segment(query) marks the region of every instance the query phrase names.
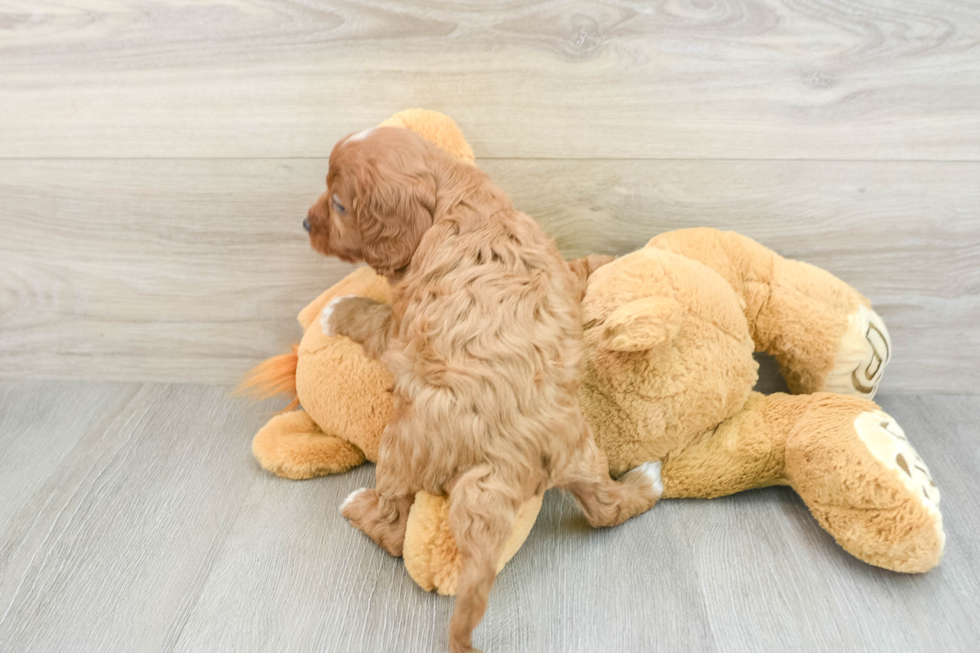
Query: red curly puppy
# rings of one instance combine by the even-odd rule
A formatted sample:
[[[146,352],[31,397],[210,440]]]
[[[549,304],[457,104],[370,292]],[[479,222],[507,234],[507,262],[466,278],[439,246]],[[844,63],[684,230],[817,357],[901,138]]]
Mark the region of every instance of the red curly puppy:
[[[350,262],[364,261],[393,283],[393,307],[356,297],[334,299],[320,317],[326,333],[348,336],[384,362],[394,376],[395,411],[380,443],[375,489],[359,490],[346,499],[341,511],[350,522],[395,556],[401,555],[409,509],[418,490],[450,495],[449,521],[463,562],[450,629],[450,651],[471,651],[471,633],[482,617],[495,576],[495,566],[521,503],[553,486],[569,489],[593,527],[613,526],[652,507],[661,494],[656,475],[641,467],[616,482],[609,478],[606,458],[596,445],[578,404],[582,332],[579,299],[590,262],[580,259],[570,270],[554,243],[530,217],[516,210],[507,195],[476,167],[460,162],[410,131],[399,128],[376,128],[348,137],[337,144],[330,157],[327,190],[310,210],[306,225],[314,249]]]

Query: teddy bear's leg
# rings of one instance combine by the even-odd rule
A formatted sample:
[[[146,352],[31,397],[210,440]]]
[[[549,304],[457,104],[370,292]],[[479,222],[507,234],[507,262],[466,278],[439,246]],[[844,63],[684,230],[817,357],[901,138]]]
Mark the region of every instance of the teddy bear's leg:
[[[343,472],[364,462],[364,455],[360,449],[341,438],[324,433],[302,409],[277,415],[258,431],[253,440],[252,447],[253,455],[263,468],[281,477],[293,479],[307,479],[324,475]]]
[[[753,392],[739,412],[677,451],[669,452],[663,463],[662,474],[665,498],[715,498],[758,487],[785,484],[784,452],[786,435],[812,402],[811,395],[795,396],[783,394],[766,396]]]
[[[405,566],[411,577],[424,591],[435,591],[443,595],[455,595],[462,564],[449,521],[449,497],[419,491],[416,496],[408,519],[403,553]],[[518,551],[530,533],[543,502],[543,492],[525,501],[518,510],[515,522],[496,564],[498,575]]]
[[[945,544],[937,490],[927,468],[896,421],[868,400],[827,393],[797,396],[778,394],[763,396],[753,392],[743,410],[681,451],[669,453],[662,467],[665,497],[713,498],[748,489],[772,485],[791,485],[801,496],[818,522],[851,554],[871,564],[902,572],[924,572],[937,564]]]
[[[667,232],[652,239],[648,245],[686,256],[712,268],[730,283],[741,298],[756,348],[774,356],[790,389],[798,394],[826,391],[872,398],[891,355],[891,343],[887,329],[866,298],[829,272],[805,263],[786,259],[749,238],[736,233],[703,228]]]
[[[786,443],[786,478],[803,499],[814,516],[844,549],[865,562],[896,571],[911,573],[928,571],[938,563],[943,551],[945,540],[939,507],[940,495],[927,468],[896,421],[870,401],[837,395],[820,393],[813,396],[813,403],[789,433]]]

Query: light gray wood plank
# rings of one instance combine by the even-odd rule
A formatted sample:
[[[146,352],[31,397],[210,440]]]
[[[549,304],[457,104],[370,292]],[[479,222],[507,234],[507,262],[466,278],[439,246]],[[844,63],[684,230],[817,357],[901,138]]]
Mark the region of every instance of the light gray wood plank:
[[[871,567],[847,555],[823,532],[791,489],[773,488],[711,501],[664,501],[648,514],[610,531],[591,531],[571,501],[551,492],[529,540],[497,580],[485,620],[477,630],[476,643],[489,651],[689,650],[710,651],[936,650],[967,651],[980,637],[976,609],[980,593],[975,561],[980,549],[980,514],[970,490],[975,469],[978,398],[884,397],[881,402],[906,428],[932,468],[943,491],[949,545],[941,567],[926,575],[902,575]],[[370,466],[347,475],[299,483],[270,478],[254,487],[177,647],[178,651],[302,650],[355,651],[442,651],[453,600],[425,593],[411,584],[400,564],[345,525],[334,508],[349,491],[374,481]],[[960,436],[945,443],[917,432],[924,425]]]
[[[298,483],[270,477],[254,486],[175,650],[179,651],[306,650],[349,651],[445,651],[452,599],[424,592],[410,580],[402,564],[346,524],[336,509],[355,488],[374,484],[373,466],[368,465],[346,475]],[[656,641],[671,642],[681,650],[714,650],[698,579],[694,575],[676,507],[668,506],[615,530],[593,531],[571,502],[552,492],[529,540],[497,580],[486,617],[475,633],[478,646],[487,651],[591,651],[601,642],[606,650],[646,650],[643,646]]]
[[[287,349],[300,334],[294,318],[299,309],[351,269],[311,253],[299,222],[322,187],[326,160],[290,160],[54,161],[0,162],[0,377],[232,383],[254,362]],[[658,232],[684,227],[709,226],[740,231],[783,253],[827,268],[871,297],[892,331],[896,354],[882,386],[884,392],[976,393],[980,382],[980,183],[980,164],[961,163],[754,161],[553,161],[493,160],[480,163],[514,198],[515,204],[539,220],[569,256],[595,252],[622,254],[639,247]]]
[[[345,475],[297,483],[265,474],[244,498],[244,505],[174,650],[178,651],[313,650],[346,651],[391,650],[395,642],[399,650],[440,650],[439,623],[447,623],[450,604],[418,589],[407,575],[401,562],[382,552],[342,519],[337,508],[352,489],[373,483],[373,466],[367,465]]]
[[[226,536],[259,470],[249,455],[249,438],[266,417],[226,397],[226,388],[193,386],[130,386],[126,399],[99,420],[92,420],[82,437],[71,438],[75,417],[58,408],[41,418],[31,406],[59,398],[82,414],[98,406],[98,396],[114,390],[79,384],[69,393],[40,384],[4,384],[5,408],[20,416],[4,420],[2,438],[22,452],[32,448],[42,461],[65,443],[74,444],[7,522],[2,534],[3,568],[0,577],[0,649],[7,651],[46,651],[167,650],[175,642]],[[39,428],[46,428],[47,439],[35,437]]]
[[[193,386],[0,383],[0,443],[26,453],[33,444],[42,462],[50,449],[70,452],[45,467],[52,470],[0,531],[0,649],[7,651],[175,650],[180,651],[443,651],[453,600],[423,592],[409,579],[400,561],[389,557],[341,520],[336,507],[351,489],[373,483],[373,468],[367,465],[348,474],[302,482],[284,481],[260,471],[248,455],[248,440],[270,406],[251,407],[224,397],[224,389]],[[942,492],[948,543],[942,566],[926,575],[906,576],[870,567],[843,552],[818,526],[791,489],[772,488],[712,501],[664,501],[651,512],[616,529],[591,531],[571,501],[551,492],[527,543],[499,577],[476,641],[488,651],[697,650],[701,651],[970,650],[980,636],[980,502],[973,491],[979,458],[978,397],[883,397],[880,404],[901,422],[931,468]],[[51,398],[80,410],[41,413],[34,407]],[[97,416],[81,427],[86,409]]]
[[[0,163],[10,176],[0,182],[0,221],[6,234],[0,244],[0,329],[3,333],[0,375],[9,378],[81,378],[136,381],[234,382],[251,364],[269,354],[284,351],[300,334],[294,317],[302,307],[351,270],[349,266],[313,254],[300,224],[324,180],[318,165],[277,161],[62,162]]]
[[[91,430],[105,425],[133,395],[133,388],[123,385],[84,385],[62,383],[42,384],[26,382],[22,384],[0,383],[0,511],[0,569],[5,568],[12,543],[18,536],[18,528],[23,528],[28,524],[15,519],[22,507],[66,460],[77,443]]]
[[[6,3],[0,46],[0,157],[249,157],[325,155],[339,136],[372,124],[400,109],[419,105],[448,112],[460,122],[480,157],[786,158],[980,160],[980,4],[945,0],[791,2],[770,0],[713,3],[612,0],[605,2],[454,3],[377,0],[368,4],[334,1],[208,0],[191,3],[120,3],[107,0]]]

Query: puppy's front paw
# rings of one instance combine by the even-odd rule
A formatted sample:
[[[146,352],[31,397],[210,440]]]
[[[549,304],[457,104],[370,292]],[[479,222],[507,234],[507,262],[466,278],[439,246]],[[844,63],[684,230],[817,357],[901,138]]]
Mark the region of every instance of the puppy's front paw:
[[[326,306],[322,309],[320,316],[320,323],[323,333],[328,336],[343,335],[343,321],[341,318],[345,312],[341,306],[358,296],[348,295],[335,298],[329,301]]]

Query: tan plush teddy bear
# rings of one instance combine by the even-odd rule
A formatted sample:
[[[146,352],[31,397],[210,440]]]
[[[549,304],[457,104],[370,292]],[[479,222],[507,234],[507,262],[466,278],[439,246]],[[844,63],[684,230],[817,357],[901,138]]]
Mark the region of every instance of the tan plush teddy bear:
[[[899,425],[870,401],[891,353],[887,330],[866,299],[827,272],[804,263],[787,260],[742,235],[710,229],[690,229],[657,235],[643,248],[595,271],[583,304],[587,364],[581,394],[584,410],[615,475],[642,461],[662,461],[663,497],[717,497],[756,487],[787,485],[795,488],[821,525],[848,551],[866,562],[898,571],[923,573],[938,563],[944,544],[938,489]],[[811,394],[763,396],[751,391],[757,372],[753,349],[775,356],[792,391]]]
[[[584,410],[615,476],[643,462],[660,461],[665,497],[716,497],[755,487],[789,485],[799,493],[821,525],[850,553],[872,564],[904,572],[924,572],[938,563],[944,545],[938,490],[898,424],[870,401],[890,356],[888,332],[865,298],[824,270],[783,258],[745,237],[708,228],[663,233],[639,250],[598,268],[589,279],[584,301],[585,367],[580,396]],[[294,390],[302,409],[277,415],[254,437],[253,452],[262,466],[280,476],[299,479],[340,472],[377,456],[378,441],[391,412],[390,374],[347,338],[324,336],[318,316],[331,297],[354,294],[391,302],[385,279],[362,267],[309,304],[298,316],[305,335],[295,352],[263,362],[246,384],[271,392]],[[453,594],[460,562],[446,521],[447,499],[420,492],[410,514],[404,550],[406,569],[424,589]],[[473,155],[449,117],[414,109],[386,122],[415,130],[470,162]],[[751,391],[757,375],[753,349],[773,354],[793,394],[760,395]],[[541,496],[524,505],[497,569],[520,548],[540,510]]]

